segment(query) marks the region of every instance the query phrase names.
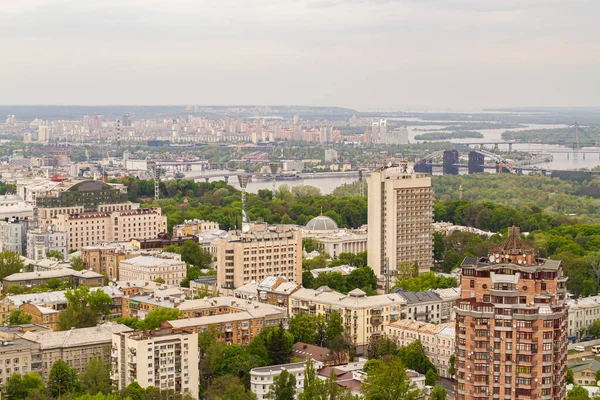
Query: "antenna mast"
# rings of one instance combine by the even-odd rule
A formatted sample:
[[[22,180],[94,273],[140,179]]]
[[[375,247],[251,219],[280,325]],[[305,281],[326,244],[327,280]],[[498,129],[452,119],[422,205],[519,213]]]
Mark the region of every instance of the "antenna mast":
[[[246,210],[246,190],[248,182],[250,181],[251,175],[247,173],[237,174],[238,181],[240,185],[242,197],[242,223],[246,223],[250,221],[249,220]]]
[[[279,163],[277,162],[273,162],[269,164],[272,180],[272,194],[273,198],[275,198],[276,186],[276,175],[278,171],[279,167]]]

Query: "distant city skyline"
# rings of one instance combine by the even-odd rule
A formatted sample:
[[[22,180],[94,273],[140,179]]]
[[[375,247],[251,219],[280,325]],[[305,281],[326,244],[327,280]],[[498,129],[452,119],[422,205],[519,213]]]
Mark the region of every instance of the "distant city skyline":
[[[261,0],[230,0],[191,2],[182,0],[77,2],[73,0],[34,0],[4,4],[0,20],[0,42],[5,62],[0,63],[0,105],[75,105],[244,104],[337,106],[366,111],[408,110],[413,111],[469,111],[500,107],[545,106],[600,106],[600,80],[596,79],[600,64],[600,28],[595,20],[600,13],[600,2],[589,0]]]

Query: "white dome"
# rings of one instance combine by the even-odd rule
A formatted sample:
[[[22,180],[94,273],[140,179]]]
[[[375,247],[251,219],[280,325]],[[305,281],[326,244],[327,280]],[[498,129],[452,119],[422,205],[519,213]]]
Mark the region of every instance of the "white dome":
[[[338,227],[335,221],[331,217],[321,215],[314,218],[309,221],[306,226],[306,229],[310,231],[324,231],[337,230]]]

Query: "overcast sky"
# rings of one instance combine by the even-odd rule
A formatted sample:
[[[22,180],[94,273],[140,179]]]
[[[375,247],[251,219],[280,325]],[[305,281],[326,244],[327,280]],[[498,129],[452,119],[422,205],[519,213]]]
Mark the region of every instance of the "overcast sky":
[[[441,109],[463,110],[502,106],[600,106],[600,0],[19,0],[0,0],[0,104],[287,104],[344,106],[362,110]]]

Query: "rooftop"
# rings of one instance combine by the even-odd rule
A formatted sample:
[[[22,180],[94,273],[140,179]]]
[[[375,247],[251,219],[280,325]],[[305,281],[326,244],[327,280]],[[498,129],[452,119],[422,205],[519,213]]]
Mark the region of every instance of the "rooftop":
[[[144,267],[151,267],[167,265],[168,266],[180,266],[186,264],[182,261],[171,258],[167,258],[148,256],[139,256],[128,259],[120,261],[120,265],[127,264]]]
[[[33,280],[41,279],[62,278],[72,277],[87,278],[103,278],[103,275],[89,270],[75,271],[71,269],[67,268],[57,269],[46,271],[33,272],[17,273],[10,275],[3,279],[10,282],[16,281]]]
[[[438,294],[431,290],[427,291],[413,292],[404,290],[399,288],[395,288],[392,292],[397,294],[401,296],[406,300],[407,304],[416,304],[420,303],[437,302],[442,301],[442,298]]]
[[[289,296],[292,298],[299,300],[323,303],[346,308],[355,309],[369,308],[393,305],[405,305],[407,302],[403,297],[395,293],[372,296],[356,297],[339,293],[334,291],[327,287],[322,287],[318,289],[309,289],[301,288]]]
[[[112,342],[112,334],[122,332],[131,331],[131,328],[121,324],[110,322],[105,324],[94,327],[77,329],[73,328],[67,331],[45,332],[25,332],[23,338],[39,343],[42,350],[58,348],[65,348],[86,346]]]

